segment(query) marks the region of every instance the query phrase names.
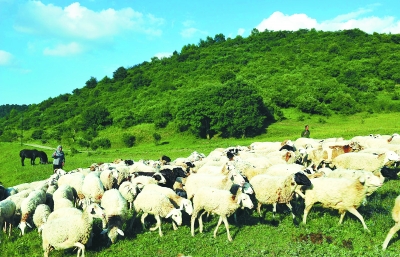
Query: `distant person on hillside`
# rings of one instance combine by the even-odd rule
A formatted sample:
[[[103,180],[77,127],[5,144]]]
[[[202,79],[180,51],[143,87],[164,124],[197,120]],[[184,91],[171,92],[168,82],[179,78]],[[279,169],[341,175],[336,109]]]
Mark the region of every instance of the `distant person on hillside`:
[[[308,138],[310,137],[309,125],[306,125],[304,130],[301,134],[301,137]]]
[[[59,145],[56,150],[52,155],[53,161],[53,172],[57,169],[62,169],[65,163],[65,156],[63,151],[62,150],[62,145]]]

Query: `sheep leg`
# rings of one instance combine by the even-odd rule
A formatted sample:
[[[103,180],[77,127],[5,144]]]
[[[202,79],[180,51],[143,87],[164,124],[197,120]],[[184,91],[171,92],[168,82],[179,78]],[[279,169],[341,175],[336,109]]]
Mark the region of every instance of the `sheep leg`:
[[[306,224],[306,222],[307,216],[313,205],[313,203],[312,203],[308,205],[307,204],[304,210],[303,219],[303,223]]]
[[[159,234],[161,238],[163,235],[161,228],[161,220],[159,215],[155,215],[155,218],[157,222],[155,227],[149,229],[152,231],[156,230],[158,228],[159,230]]]
[[[143,229],[144,231],[146,229],[145,224],[145,219],[148,215],[148,213],[143,213],[141,217],[141,221]]]
[[[354,215],[360,220],[363,225],[364,229],[368,232],[370,232],[364,221],[364,220],[361,214],[353,207],[352,207],[349,209],[347,210]]]
[[[261,209],[262,203],[260,202],[258,202],[257,209],[257,211],[260,217],[262,217],[261,213]]]
[[[201,234],[203,231],[203,224],[202,217],[204,213],[205,215],[206,211],[205,211],[201,213],[198,219],[199,221],[199,230]]]
[[[383,243],[382,248],[384,250],[386,250],[387,247],[389,242],[395,233],[399,230],[400,230],[400,223],[396,223],[389,231],[386,238]]]
[[[191,233],[193,237],[195,235],[194,226],[195,221],[197,217],[197,213],[198,214],[196,210],[195,210],[192,215],[191,218]]]
[[[75,246],[79,248],[77,253],[77,257],[81,256],[84,257],[85,255],[85,246],[79,242],[75,242],[77,243],[74,243],[74,247]]]
[[[214,231],[214,238],[216,238],[218,229],[223,220],[222,216],[220,216],[216,227]],[[230,236],[228,233],[228,240]]]
[[[277,203],[273,203],[273,218],[275,218],[276,210]]]
[[[339,211],[340,215],[341,214],[339,222],[339,224],[342,224],[344,217],[346,213],[346,211]]]
[[[295,219],[295,215],[294,215],[292,206],[291,205],[289,201],[288,203],[286,203],[287,206],[290,210],[292,214],[293,219]]]

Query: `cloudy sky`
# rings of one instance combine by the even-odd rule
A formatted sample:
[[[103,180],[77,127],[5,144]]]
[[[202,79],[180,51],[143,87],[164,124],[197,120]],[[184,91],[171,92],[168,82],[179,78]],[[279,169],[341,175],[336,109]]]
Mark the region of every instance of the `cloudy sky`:
[[[94,76],[98,81],[107,76],[112,78],[113,72],[122,66],[128,68],[154,57],[168,57],[175,50],[179,52],[185,44],[198,44],[201,39],[221,33],[227,37],[248,36],[253,28],[260,30],[296,30],[303,28],[331,31],[358,28],[368,33],[400,33],[400,0],[338,0],[334,1],[296,0],[277,1],[273,0],[204,0],[198,1],[179,0],[159,1],[151,0],[82,0],[78,2],[65,0],[39,1],[13,0],[0,0],[0,105],[9,104],[36,104],[51,97],[56,97],[61,94],[70,93],[76,88],[82,88],[87,80]]]

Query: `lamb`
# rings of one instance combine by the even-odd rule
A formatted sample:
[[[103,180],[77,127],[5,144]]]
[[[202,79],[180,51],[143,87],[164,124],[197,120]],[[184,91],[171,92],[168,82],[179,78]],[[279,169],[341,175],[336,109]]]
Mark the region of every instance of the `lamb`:
[[[391,239],[396,232],[400,230],[400,195],[396,197],[392,211],[392,217],[395,222],[395,224],[389,231],[382,245],[383,252],[384,251],[385,251]]]
[[[228,175],[220,175],[198,174],[193,174],[188,177],[185,183],[184,189],[186,190],[187,194],[187,199],[191,200],[199,188],[205,186],[205,185],[220,189],[224,189],[226,190],[230,189],[233,184],[244,185],[245,181],[243,177],[239,172],[235,170],[231,170]]]
[[[229,224],[226,218],[231,215],[241,206],[251,209],[253,208],[253,204],[250,198],[247,194],[241,192],[241,190],[238,190],[236,195],[231,194],[229,190],[222,189],[218,189],[211,187],[201,187],[193,197],[193,206],[194,210],[191,219],[191,233],[193,237],[195,235],[194,224],[198,214],[201,210],[205,210],[198,218],[199,226],[199,230],[201,234],[203,229],[202,218],[203,213],[212,213],[216,214],[220,216],[218,223],[214,232],[214,238],[216,238],[217,232],[219,227],[223,220],[227,232],[227,236],[229,241],[233,241],[229,231]]]
[[[125,199],[117,189],[110,189],[105,192],[101,200],[101,207],[103,207],[106,215],[107,221],[107,229],[103,230],[102,234],[107,233],[109,239],[110,239],[111,243],[115,243],[119,235],[124,236],[124,233],[121,228],[123,224],[128,218],[128,211],[127,202]]]
[[[0,227],[2,227],[4,222],[4,232],[7,233],[7,225],[9,225],[9,237],[11,234],[12,226],[15,213],[16,207],[14,202],[8,199],[7,199],[0,201]]]
[[[368,188],[373,186],[378,187],[382,186],[382,182],[375,176],[366,174],[365,176],[358,179],[338,178],[330,178],[324,177],[312,179],[312,186],[305,191],[305,206],[303,218],[303,223],[306,224],[307,216],[314,203],[319,202],[321,203],[323,207],[337,209],[341,215],[340,216],[339,224],[342,223],[346,212],[348,211],[357,217],[361,222],[365,230],[369,232],[362,216],[356,209],[363,203],[368,191]]]
[[[340,155],[333,159],[332,164],[337,168],[353,169],[360,170],[364,170],[374,172],[379,172],[382,167],[389,161],[399,161],[400,159],[399,155],[398,155],[392,151],[388,151],[385,153],[377,155],[368,153],[353,152]]]
[[[159,186],[154,184],[149,184],[151,185],[147,185],[143,188],[142,192],[151,191],[156,191],[162,193],[168,197],[173,205],[181,210],[185,210],[185,211],[188,215],[192,215],[193,209],[192,203],[191,201],[176,194],[174,190],[169,188]]]
[[[148,191],[139,193],[134,202],[134,207],[139,216],[142,211],[141,222],[144,230],[145,228],[145,218],[150,214],[154,216],[157,222],[155,227],[150,228],[150,231],[155,231],[158,227],[160,237],[164,236],[161,230],[161,218],[167,218],[171,217],[178,225],[182,225],[182,214],[180,210],[175,208],[170,201],[168,197],[161,193],[154,191]]]
[[[41,234],[42,226],[47,220],[49,215],[50,215],[51,211],[49,206],[45,204],[39,204],[36,208],[34,213],[33,216],[33,222],[34,224],[38,229],[39,236]]]
[[[257,211],[261,217],[261,206],[264,204],[273,204],[273,214],[275,215],[276,211],[276,207],[277,203],[283,203],[287,205],[290,210],[292,214],[293,220],[295,217],[290,202],[292,199],[295,191],[297,187],[302,185],[306,186],[310,186],[311,182],[305,174],[298,172],[294,174],[285,175],[281,176],[276,176],[264,174],[255,176],[249,181],[253,188],[258,204]]]
[[[26,226],[31,227],[32,227],[28,222],[28,218],[29,218],[31,214],[33,214],[36,208],[39,204],[44,204],[46,201],[46,194],[44,190],[40,189],[32,191],[27,198],[24,199],[21,204],[21,220],[18,226],[21,230],[21,234],[23,237],[26,227]]]
[[[94,203],[85,208],[81,215],[71,215],[49,220],[42,226],[42,245],[44,252],[44,256],[47,257],[52,248],[59,250],[68,249],[74,247],[79,248],[76,256],[84,256],[85,252],[85,245],[89,240],[91,236],[93,224],[93,218],[97,216],[101,216],[105,213],[98,204]]]

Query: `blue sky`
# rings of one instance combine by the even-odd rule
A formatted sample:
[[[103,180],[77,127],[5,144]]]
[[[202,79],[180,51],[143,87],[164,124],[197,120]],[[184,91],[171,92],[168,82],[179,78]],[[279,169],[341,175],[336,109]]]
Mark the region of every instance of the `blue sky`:
[[[86,81],[93,77],[100,80],[106,76],[112,78],[113,72],[121,66],[127,68],[151,59],[155,56],[160,58],[167,57],[175,50],[179,52],[186,44],[198,44],[201,39],[221,33],[232,38],[241,35],[246,38],[253,28],[264,30],[296,30],[303,28],[331,31],[359,28],[368,33],[400,33],[400,0],[338,0],[334,1],[300,0],[279,1],[275,0],[203,0],[199,1],[181,0],[158,1],[150,0],[113,1],[107,0],[82,0],[78,2],[63,0],[53,1],[0,0],[0,104],[37,104],[51,97],[56,97],[61,94],[70,93],[76,88],[84,87]]]

